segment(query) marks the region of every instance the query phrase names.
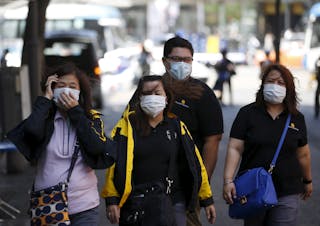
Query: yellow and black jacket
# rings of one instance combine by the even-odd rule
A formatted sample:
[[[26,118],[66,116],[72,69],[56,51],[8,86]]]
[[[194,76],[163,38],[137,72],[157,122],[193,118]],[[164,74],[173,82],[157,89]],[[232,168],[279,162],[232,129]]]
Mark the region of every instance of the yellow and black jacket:
[[[117,205],[121,208],[127,200],[132,191],[132,176],[134,152],[134,146],[133,129],[129,120],[129,116],[134,113],[127,108],[122,117],[113,129],[111,135],[117,143],[117,161],[106,171],[106,180],[102,192],[102,196],[106,201],[106,205]],[[200,200],[200,206],[208,206],[213,203],[212,194],[206,171],[200,154],[192,139],[190,134],[183,122],[177,119],[180,126],[180,136],[188,164],[188,172],[191,176],[187,184],[186,192],[188,198],[187,203],[187,207],[189,211],[193,211],[198,200]]]
[[[114,162],[116,151],[116,146],[115,142],[107,138],[104,133],[104,125],[99,112],[94,110],[90,110],[90,117],[87,117],[83,109],[79,105],[67,111],[68,116],[72,124],[75,128],[80,147],[81,153],[87,165],[94,169],[100,169],[110,167]],[[28,161],[37,161],[43,151],[45,151],[54,130],[54,116],[56,111],[56,107],[53,101],[39,95],[36,100],[31,114],[28,118],[24,120],[15,128],[8,133],[7,136],[16,146]]]

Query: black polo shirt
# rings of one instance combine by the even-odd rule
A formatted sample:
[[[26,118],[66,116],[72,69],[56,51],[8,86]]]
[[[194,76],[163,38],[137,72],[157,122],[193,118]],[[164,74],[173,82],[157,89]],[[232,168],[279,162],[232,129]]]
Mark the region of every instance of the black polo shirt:
[[[138,185],[153,182],[160,181],[164,182],[166,177],[168,176],[169,162],[171,157],[173,160],[173,177],[175,188],[180,187],[180,176],[179,175],[182,169],[180,165],[181,161],[179,156],[183,155],[182,148],[181,139],[179,136],[179,125],[176,119],[166,118],[154,128],[148,136],[141,136],[134,130],[135,138],[134,151],[133,170],[132,177],[134,185]]]
[[[268,169],[277,147],[287,119],[287,113],[283,112],[275,119],[270,116],[264,107],[259,107],[253,104],[250,104],[241,108],[236,117],[231,128],[230,137],[244,140],[244,149],[240,166],[239,171],[240,172],[247,169],[262,166],[266,169]],[[297,115],[292,115],[289,128],[273,172],[273,181],[274,181],[278,196],[296,194],[303,191],[302,174],[300,166],[296,157],[297,148],[307,144],[307,134],[304,116],[300,113]]]
[[[179,137],[179,125],[176,119],[166,117],[163,121],[156,126],[148,136],[141,136],[134,130],[134,137],[135,141],[134,146],[134,154],[132,178],[133,185],[140,185],[146,183],[161,181],[165,183],[165,179],[168,175],[169,164],[170,158],[173,158],[173,175],[169,175],[173,177],[172,198],[174,203],[184,200],[184,188],[182,184],[182,181],[186,180],[185,173],[187,170],[187,162],[181,142],[181,137]]]
[[[175,114],[185,123],[201,153],[203,148],[204,142],[204,138],[211,135],[223,134],[223,120],[221,108],[219,103],[215,95],[211,89],[207,85],[201,81],[196,79],[190,78],[190,83],[195,83],[201,85],[204,89],[202,96],[198,99],[192,99],[184,97],[178,96],[173,106],[172,111]]]

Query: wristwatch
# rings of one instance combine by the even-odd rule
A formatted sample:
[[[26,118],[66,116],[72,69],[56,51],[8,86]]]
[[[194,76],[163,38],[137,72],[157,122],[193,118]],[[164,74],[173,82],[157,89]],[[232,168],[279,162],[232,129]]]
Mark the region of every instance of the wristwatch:
[[[302,180],[303,184],[308,184],[312,183],[312,179],[308,180],[309,179],[304,179]]]

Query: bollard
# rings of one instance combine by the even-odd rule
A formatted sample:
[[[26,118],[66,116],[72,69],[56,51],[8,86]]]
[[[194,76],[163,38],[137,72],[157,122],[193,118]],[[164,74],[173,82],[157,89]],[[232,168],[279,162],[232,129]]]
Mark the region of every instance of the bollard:
[[[20,73],[20,68],[10,67],[5,68],[0,68],[0,122],[1,134],[0,141],[4,141],[6,133],[17,125],[22,120],[21,99],[21,94]],[[27,162],[24,158],[18,151],[14,145],[13,146],[5,142],[0,142],[0,152],[5,153],[6,157],[6,163],[5,169],[6,173],[17,173],[23,171],[27,165]]]
[[[3,173],[17,173],[21,172],[26,169],[26,168],[28,164],[27,160],[24,157],[17,149],[15,145],[10,142],[6,141],[4,142],[0,142],[0,153],[6,155],[6,163],[3,171],[5,172]]]

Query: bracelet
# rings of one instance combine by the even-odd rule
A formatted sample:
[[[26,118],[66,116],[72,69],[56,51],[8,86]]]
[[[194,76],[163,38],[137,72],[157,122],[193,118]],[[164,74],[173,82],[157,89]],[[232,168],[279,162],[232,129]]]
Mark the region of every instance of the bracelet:
[[[227,181],[222,184],[225,185],[230,184],[235,182],[232,180],[228,181]]]
[[[308,184],[312,183],[312,179],[308,180],[309,179],[303,179],[302,182],[304,184]]]

